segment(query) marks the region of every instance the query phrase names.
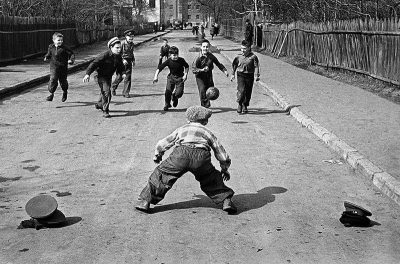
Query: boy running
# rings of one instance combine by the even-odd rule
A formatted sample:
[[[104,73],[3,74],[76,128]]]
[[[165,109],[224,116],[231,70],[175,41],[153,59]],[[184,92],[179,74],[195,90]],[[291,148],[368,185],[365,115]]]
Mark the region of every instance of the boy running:
[[[157,83],[159,74],[164,68],[168,66],[170,72],[167,77],[167,81],[165,93],[165,98],[164,111],[168,111],[169,108],[171,108],[171,98],[175,108],[178,104],[178,99],[181,98],[184,92],[184,83],[187,79],[189,67],[188,63],[181,57],[179,57],[179,49],[173,45],[169,50],[170,55],[168,59],[160,65],[156,71],[154,76],[153,83]]]

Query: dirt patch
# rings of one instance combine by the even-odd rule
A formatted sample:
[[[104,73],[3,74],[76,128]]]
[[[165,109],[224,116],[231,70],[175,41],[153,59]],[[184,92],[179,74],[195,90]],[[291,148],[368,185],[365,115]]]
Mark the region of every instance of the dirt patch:
[[[391,101],[395,103],[400,104],[400,87],[395,85],[378,80],[369,76],[348,71],[344,70],[328,68],[315,65],[310,65],[306,59],[299,57],[279,57],[279,59],[285,62],[295,66],[338,81],[352,85],[376,94],[381,97]],[[269,56],[273,55],[269,52],[264,50],[259,52]]]

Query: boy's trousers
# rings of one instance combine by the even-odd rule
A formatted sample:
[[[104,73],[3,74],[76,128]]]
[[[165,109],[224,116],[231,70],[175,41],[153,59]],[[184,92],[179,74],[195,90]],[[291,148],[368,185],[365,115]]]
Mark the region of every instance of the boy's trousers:
[[[206,73],[201,73],[196,76],[196,82],[198,87],[201,104],[201,106],[206,107],[210,107],[210,103],[206,96],[206,92],[209,87],[214,87],[213,76],[211,71],[210,71]]]
[[[181,77],[174,76],[170,74],[167,77],[167,81],[165,95],[165,104],[166,106],[170,104],[173,92],[174,92],[174,96],[177,98],[181,98],[184,92],[184,85],[183,78]],[[175,92],[174,90],[175,88]]]
[[[237,76],[237,101],[239,105],[249,106],[249,103],[251,98],[254,81],[254,73],[239,73],[238,71]]]
[[[68,72],[68,68],[63,66],[61,67],[54,66],[50,66],[50,78],[48,86],[48,89],[50,93],[54,93],[56,91],[59,81],[62,90],[64,91],[62,92],[67,92],[68,88],[67,76]]]
[[[122,93],[122,95],[128,95],[131,89],[131,84],[132,68],[133,68],[131,60],[127,60],[129,64],[125,65],[125,73],[126,75],[125,80],[122,76],[122,74],[116,74],[116,77],[113,83],[112,84],[112,91],[115,91],[120,83],[124,80],[124,87]]]
[[[110,105],[112,95],[111,94],[111,83],[112,79],[110,78],[99,76],[97,76],[97,81],[100,88],[100,96],[99,100],[98,105],[102,107],[104,112],[108,112],[109,110],[109,103]]]
[[[222,178],[221,172],[216,169],[211,162],[211,155],[210,151],[204,149],[194,148],[186,146],[177,146],[173,151],[169,157],[156,167],[150,177],[146,186],[139,195],[139,199],[148,201],[153,204],[156,204],[162,200],[173,185],[181,176],[187,172],[190,172],[194,174],[196,180],[200,182],[200,189],[217,204],[221,203],[227,198],[231,198],[235,192],[225,185]]]

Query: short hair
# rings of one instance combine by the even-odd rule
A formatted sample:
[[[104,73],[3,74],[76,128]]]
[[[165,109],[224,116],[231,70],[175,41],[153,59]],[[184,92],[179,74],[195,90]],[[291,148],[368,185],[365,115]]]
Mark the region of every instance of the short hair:
[[[178,55],[179,53],[179,49],[175,46],[173,46],[169,48],[169,54],[174,54]]]
[[[201,42],[201,44],[206,43],[210,44],[210,43],[207,39],[203,39]]]
[[[52,37],[54,39],[58,37],[63,38],[63,35],[60,33],[59,32],[55,32]]]
[[[241,43],[242,46],[251,47],[251,43],[249,41],[245,40],[244,39]]]
[[[164,38],[161,40],[168,42],[168,39]]]

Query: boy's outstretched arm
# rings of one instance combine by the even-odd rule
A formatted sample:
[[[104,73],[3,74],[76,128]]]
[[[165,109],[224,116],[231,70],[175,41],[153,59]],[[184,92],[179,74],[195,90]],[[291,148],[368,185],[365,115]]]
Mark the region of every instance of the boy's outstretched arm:
[[[153,161],[156,163],[159,163],[162,159],[162,157],[166,151],[172,147],[177,139],[178,133],[178,129],[176,129],[176,130],[166,137],[158,141],[156,145]]]
[[[157,69],[154,76],[153,80],[153,84],[158,82],[158,76],[160,71],[161,70]]]

